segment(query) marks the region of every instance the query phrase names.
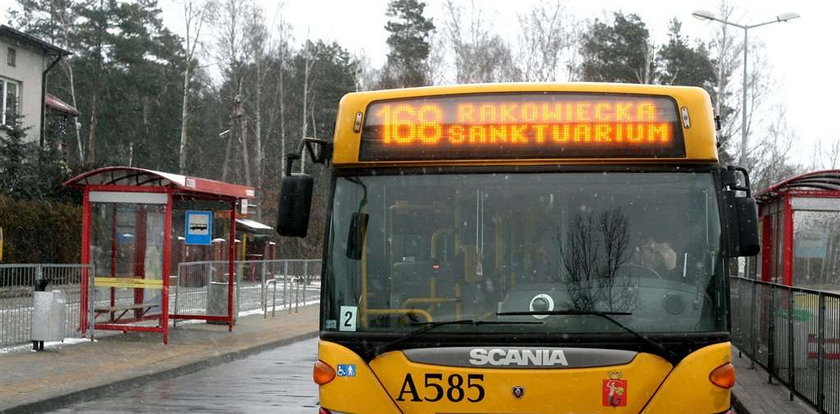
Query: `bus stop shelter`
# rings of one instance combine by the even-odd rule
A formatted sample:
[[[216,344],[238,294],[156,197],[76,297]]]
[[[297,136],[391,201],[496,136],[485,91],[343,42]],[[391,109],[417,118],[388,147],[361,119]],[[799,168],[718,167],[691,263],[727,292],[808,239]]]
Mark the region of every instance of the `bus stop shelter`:
[[[169,319],[195,319],[227,324],[232,332],[234,321],[235,248],[236,212],[238,202],[245,205],[255,195],[254,188],[200,178],[130,167],[107,167],[86,172],[62,184],[83,191],[83,215],[81,263],[87,265],[92,263],[93,275],[86,271],[82,276],[82,288],[80,325],[83,332],[90,326],[95,330],[139,331],[162,333],[164,344],[169,342]],[[213,238],[223,238],[227,232],[227,270],[220,276],[227,282],[227,311],[225,315],[170,314],[170,270],[177,264],[172,260],[173,242],[210,247]]]
[[[773,185],[756,195],[759,208],[759,229],[761,237],[761,252],[756,271],[762,280],[793,286],[824,290],[840,290],[840,170],[826,170],[806,173]]]

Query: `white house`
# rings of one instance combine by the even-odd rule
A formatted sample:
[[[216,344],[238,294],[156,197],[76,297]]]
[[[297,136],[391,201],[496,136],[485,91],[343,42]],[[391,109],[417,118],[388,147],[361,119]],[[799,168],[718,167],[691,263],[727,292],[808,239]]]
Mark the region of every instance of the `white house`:
[[[13,123],[10,114],[15,113],[22,117],[23,126],[28,128],[26,142],[38,142],[43,144],[45,105],[47,101],[47,73],[65,56],[70,55],[70,52],[49,43],[5,25],[0,25],[0,93],[0,131],[4,131]]]

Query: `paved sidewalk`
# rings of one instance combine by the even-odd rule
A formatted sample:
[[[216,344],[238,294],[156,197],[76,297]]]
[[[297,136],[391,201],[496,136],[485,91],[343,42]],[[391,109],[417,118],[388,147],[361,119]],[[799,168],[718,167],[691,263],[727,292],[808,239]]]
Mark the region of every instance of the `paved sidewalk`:
[[[746,355],[739,357],[737,348],[733,347],[733,363],[736,369],[736,384],[732,390],[733,405],[736,410],[737,414],[816,414],[816,410],[794,396],[794,401],[790,401],[790,394],[787,387],[774,380],[772,384],[768,383],[768,373],[758,364],[751,365],[751,361]]]
[[[150,381],[178,376],[285,344],[316,336],[318,327],[318,305],[299,308],[299,313],[278,312],[276,317],[265,319],[260,315],[240,317],[232,333],[227,332],[227,325],[210,325],[202,323],[182,324],[170,331],[170,345],[162,345],[162,335],[135,332],[101,338],[96,341],[58,347],[42,352],[17,352],[0,355],[0,413],[25,413],[51,410],[75,402],[92,399],[98,396],[131,388]]]

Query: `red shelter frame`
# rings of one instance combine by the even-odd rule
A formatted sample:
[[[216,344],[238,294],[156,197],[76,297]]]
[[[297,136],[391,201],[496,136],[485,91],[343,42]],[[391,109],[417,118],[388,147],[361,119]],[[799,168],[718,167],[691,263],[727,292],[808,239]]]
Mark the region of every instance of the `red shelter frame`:
[[[233,331],[234,319],[234,273],[236,218],[236,205],[239,200],[255,198],[255,190],[251,187],[200,178],[131,167],[106,167],[87,172],[66,181],[62,185],[80,189],[83,193],[81,264],[87,265],[91,263],[91,228],[92,224],[91,201],[91,193],[110,193],[118,198],[121,193],[150,193],[166,195],[163,229],[161,314],[159,326],[155,327],[110,323],[96,323],[93,329],[128,331],[158,332],[162,334],[164,344],[169,343],[169,319],[192,319],[227,322],[229,331]],[[169,314],[169,281],[171,254],[173,196],[188,196],[198,200],[230,202],[230,224],[228,264],[228,289],[227,316],[210,315],[191,315]],[[82,332],[86,332],[89,325],[90,303],[89,293],[92,281],[88,268],[84,268],[82,276],[80,326]],[[123,321],[132,322],[147,319],[138,313],[134,318]],[[142,262],[135,260],[135,266],[143,266]],[[137,236],[145,238],[145,230]],[[135,303],[138,293],[135,288]]]
[[[761,268],[759,276],[763,281],[775,281],[784,285],[793,286],[794,282],[794,211],[793,200],[797,197],[820,198],[840,198],[840,170],[827,170],[807,173],[775,184],[762,191],[756,195],[759,211],[759,233],[761,237]]]

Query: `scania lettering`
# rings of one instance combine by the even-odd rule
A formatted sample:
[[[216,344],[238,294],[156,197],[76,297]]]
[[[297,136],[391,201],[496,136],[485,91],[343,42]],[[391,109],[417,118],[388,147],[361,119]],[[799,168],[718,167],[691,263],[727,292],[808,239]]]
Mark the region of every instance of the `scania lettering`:
[[[567,366],[568,364],[562,350],[529,350],[479,349],[472,349],[470,352],[470,363],[474,365],[513,365],[526,366],[530,365],[547,366],[552,366],[556,365]]]

